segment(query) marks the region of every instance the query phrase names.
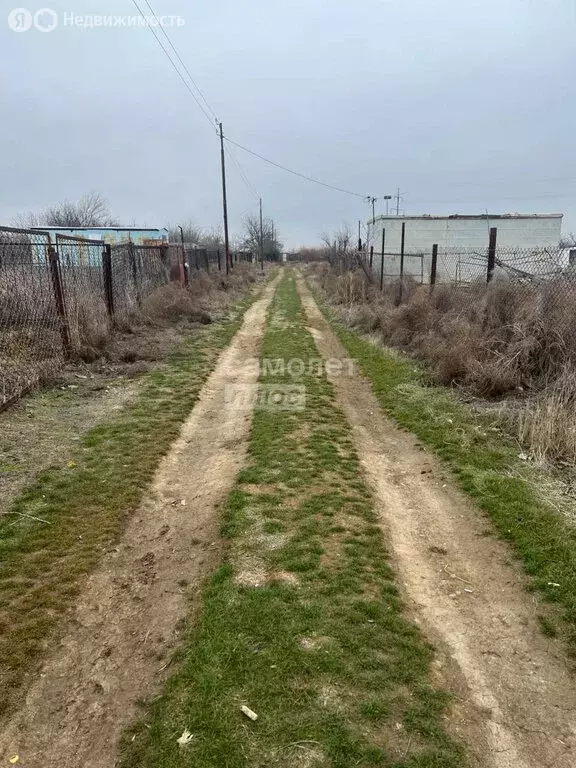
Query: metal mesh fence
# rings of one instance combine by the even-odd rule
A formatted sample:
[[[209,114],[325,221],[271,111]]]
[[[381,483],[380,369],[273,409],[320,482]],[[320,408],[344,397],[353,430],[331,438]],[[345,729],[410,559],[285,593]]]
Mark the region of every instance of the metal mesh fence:
[[[160,287],[167,284],[172,279],[181,279],[178,257],[179,255],[178,246],[139,246],[129,243],[111,247],[111,277],[114,315],[128,317],[138,311],[145,299]]]
[[[209,272],[216,269],[220,271],[224,270],[226,266],[225,248],[205,248],[199,247],[193,244],[184,244],[185,260],[190,275],[195,270],[204,270]],[[236,263],[254,263],[256,259],[251,251],[231,251],[230,255],[232,269]],[[182,246],[180,246],[180,255],[182,252]]]
[[[65,307],[67,324],[69,331],[71,349],[78,350],[96,349],[103,345],[110,331],[109,313],[106,306],[103,267],[103,256],[105,245],[102,241],[82,239],[56,234],[56,243]]]
[[[137,246],[131,243],[110,247],[103,242],[57,234],[52,241],[50,234],[39,231],[0,227],[0,409],[40,382],[55,375],[70,354],[88,355],[102,347],[112,331],[114,321],[136,313],[144,299],[172,279],[181,281],[181,253],[176,246]]]
[[[559,291],[573,291],[576,280],[576,250],[551,246],[537,247],[452,248],[432,246],[428,249],[405,249],[404,254],[400,252],[370,253],[356,253],[352,258],[356,267],[361,266],[371,281],[377,285],[381,282],[389,287],[395,284],[440,284],[467,287],[472,290],[475,285],[481,285],[493,280],[504,281],[513,284],[530,284],[534,286],[555,285]]]
[[[0,227],[0,409],[43,380],[54,375],[70,355],[92,356],[103,346],[115,326],[136,315],[146,299],[172,280],[182,283],[197,270],[224,270],[226,266],[224,251],[177,244],[150,246],[127,243],[111,246],[102,241],[40,231]],[[231,253],[232,266],[254,260],[250,252]],[[187,263],[185,272],[183,254]]]
[[[52,274],[49,258],[49,236],[36,232],[3,228],[0,231],[0,408],[9,403],[41,380],[54,374],[62,364],[64,356],[60,319],[56,307]]]
[[[139,295],[142,300],[148,296],[160,287],[167,284],[170,280],[170,274],[169,253],[168,249],[164,247],[146,246],[134,246],[136,266],[137,284],[138,282],[137,290]]]

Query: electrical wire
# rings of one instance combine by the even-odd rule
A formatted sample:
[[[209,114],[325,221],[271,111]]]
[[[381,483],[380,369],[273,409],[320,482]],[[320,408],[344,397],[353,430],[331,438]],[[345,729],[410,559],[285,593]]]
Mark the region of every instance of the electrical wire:
[[[214,129],[214,122],[219,120],[199,87],[196,83],[174,44],[162,26],[160,27],[167,41],[177,58],[177,59],[199,95],[196,94],[180,70],[164,44],[148,21],[142,9],[136,0],[131,1],[140,14],[180,79],[210,124]],[[269,159],[225,136],[227,142],[277,168],[309,182],[346,194],[360,198],[365,200],[369,196],[336,186],[299,172]],[[237,160],[231,155],[233,161],[237,166],[244,181],[253,194],[258,195],[248,181]],[[157,17],[149,1],[144,0],[151,13]]]
[[[219,122],[217,116],[199,87],[168,34],[165,30],[163,26],[159,26],[162,32],[180,64],[209,112],[210,112],[215,122]],[[173,60],[152,27],[147,22],[147,25],[181,79],[206,117],[210,120],[210,124],[213,125],[212,120],[200,103],[176,66]],[[227,147],[226,150],[228,155],[236,167],[243,182],[249,191],[256,199],[260,199],[260,195],[256,191],[250,182],[238,160],[233,152],[231,147]],[[143,0],[154,17],[157,16],[149,0]],[[131,0],[145,20],[147,20],[143,13],[136,0]]]
[[[136,0],[132,0],[132,2],[142,17],[146,22],[147,26],[164,52],[169,61],[186,88],[210,124],[213,129],[214,127],[214,123],[212,118],[208,113],[197,96],[192,89],[190,85],[186,80],[159,37],[152,26],[148,22],[144,13]]]
[[[231,147],[225,147],[226,152],[235,165],[243,182],[247,188],[258,201],[261,197],[250,182],[245,173],[241,165],[235,156],[233,152]]]
[[[370,196],[345,189],[322,181],[284,166],[271,160],[225,136],[225,140],[229,143],[248,153],[273,166],[310,182],[353,196],[358,197],[364,200]]]
[[[206,107],[211,114],[215,122],[218,122],[218,117],[210,105],[202,91],[196,82],[171,39],[162,24],[160,28],[163,34],[186,74]],[[157,16],[149,1],[150,0],[144,0],[147,6],[154,17],[157,18]]]

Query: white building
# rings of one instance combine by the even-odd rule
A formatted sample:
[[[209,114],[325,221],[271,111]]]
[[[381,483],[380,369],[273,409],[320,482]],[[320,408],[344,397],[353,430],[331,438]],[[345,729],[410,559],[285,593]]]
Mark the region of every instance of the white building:
[[[557,266],[563,214],[503,214],[457,215],[445,216],[424,215],[418,216],[379,216],[369,221],[370,243],[374,249],[373,271],[379,273],[383,231],[385,229],[385,248],[384,273],[389,276],[399,275],[402,224],[405,223],[405,248],[404,273],[428,283],[430,271],[432,245],[437,244],[439,249],[438,280],[464,281],[483,277],[486,270],[486,257],[490,228],[497,227],[497,248],[500,256],[510,267],[529,273],[547,273]]]

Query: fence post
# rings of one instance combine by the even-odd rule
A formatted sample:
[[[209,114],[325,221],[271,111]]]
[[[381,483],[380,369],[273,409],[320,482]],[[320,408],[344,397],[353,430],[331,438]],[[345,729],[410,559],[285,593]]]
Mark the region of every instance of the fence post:
[[[108,313],[112,320],[114,316],[114,307],[113,284],[112,268],[111,245],[109,244],[105,244],[102,256],[103,277],[105,300]]]
[[[384,267],[385,240],[385,228],[383,228],[382,233],[382,244],[381,255],[380,278],[380,291],[383,291]]]
[[[209,273],[209,260],[208,249],[204,249],[204,256],[205,260],[206,272]]]
[[[488,257],[487,272],[487,283],[491,282],[493,275],[495,267],[496,248],[497,236],[497,228],[493,227],[494,228],[490,228],[489,235]]]
[[[438,244],[433,244],[432,249],[432,255],[430,277],[430,285],[432,290],[436,282],[437,266]]]
[[[159,246],[159,254],[160,260],[166,270],[168,283],[172,281],[172,273],[170,259],[170,245],[166,243],[161,243]],[[180,269],[180,282],[182,285],[183,277]]]
[[[217,249],[217,256],[218,270],[221,271],[221,254],[220,249]]]
[[[373,261],[374,245],[370,246],[369,266],[371,275],[372,275]]]
[[[138,267],[135,248],[134,244],[130,241],[128,245],[129,255],[133,281],[135,290],[135,294],[137,306],[140,307],[142,303],[142,299],[141,294],[138,277]]]
[[[401,237],[400,265],[400,280],[399,284],[398,305],[402,303],[403,295],[403,288],[404,266],[405,237],[405,222],[402,222]]]
[[[184,228],[180,227],[181,238],[182,258],[182,265],[181,263],[182,271],[182,276],[181,278],[186,286],[188,283],[188,274],[186,258],[186,253],[184,237],[183,229]]]
[[[57,313],[59,317],[62,341],[65,356],[69,357],[71,350],[71,337],[64,297],[64,293],[60,268],[59,258],[57,252],[52,245],[48,245],[48,257]]]

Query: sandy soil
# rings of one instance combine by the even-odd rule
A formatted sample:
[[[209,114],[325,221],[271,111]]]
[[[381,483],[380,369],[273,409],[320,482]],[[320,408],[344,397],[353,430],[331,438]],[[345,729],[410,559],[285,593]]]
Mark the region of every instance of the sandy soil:
[[[219,559],[217,507],[223,500],[244,460],[252,413],[251,398],[257,388],[257,368],[252,361],[258,356],[267,308],[275,288],[274,283],[267,286],[262,297],[247,311],[242,327],[218,361],[180,435],[161,464],[147,498],[129,524],[119,546],[105,558],[98,570],[91,576],[67,623],[62,640],[45,664],[40,677],[31,688],[21,710],[16,712],[0,737],[0,757],[20,756],[18,764],[26,768],[109,768],[116,763],[118,736],[137,714],[136,701],[156,691],[169,673],[170,654],[179,639],[179,619],[190,614],[190,600]],[[231,404],[225,400],[228,386],[241,393]]]
[[[410,615],[437,648],[434,677],[455,694],[455,702],[449,717],[449,727],[467,743],[475,765],[494,768],[570,768],[576,765],[576,685],[556,643],[545,638],[538,626],[539,599],[524,590],[525,580],[506,544],[485,533],[492,529],[488,518],[452,486],[438,462],[420,446],[414,436],[400,430],[382,414],[368,381],[356,372],[332,378],[337,398],[353,428],[354,440],[374,495],[382,524],[393,551],[393,557]],[[302,280],[298,283],[319,353],[326,358],[347,359],[347,354],[325,320]]]

